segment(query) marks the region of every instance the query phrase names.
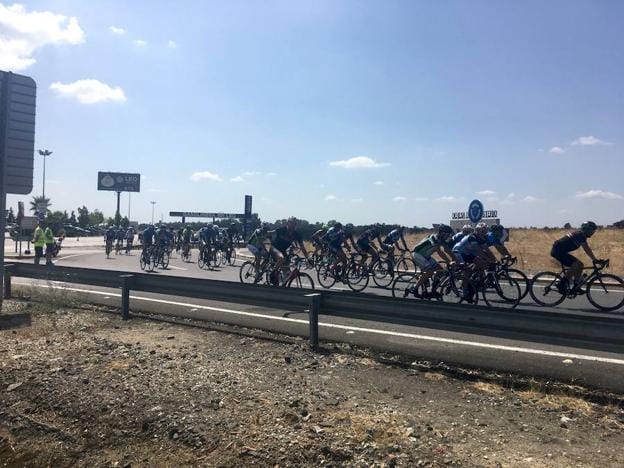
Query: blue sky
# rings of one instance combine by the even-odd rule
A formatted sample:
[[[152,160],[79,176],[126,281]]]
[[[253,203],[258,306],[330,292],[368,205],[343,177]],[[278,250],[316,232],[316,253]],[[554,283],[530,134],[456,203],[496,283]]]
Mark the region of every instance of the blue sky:
[[[420,226],[448,220],[452,211],[464,211],[472,198],[482,198],[487,209],[498,209],[506,225],[557,225],[591,218],[605,224],[624,218],[624,27],[624,3],[616,1],[311,1],[131,2],[43,1],[21,2],[22,7],[0,0],[0,68],[32,76],[38,83],[37,147],[55,152],[48,160],[46,191],[56,209],[73,209],[82,204],[114,214],[115,194],[96,191],[97,170],[141,172],[142,192],[131,196],[131,218],[142,222],[151,219],[151,201],[156,201],[156,217],[171,211],[242,211],[244,194],[254,195],[254,210],[267,221],[292,215],[311,220],[337,219],[358,223],[378,221]],[[37,158],[34,194],[41,194],[41,158]],[[122,195],[122,214],[127,214],[128,198]],[[9,196],[9,205],[28,197]]]

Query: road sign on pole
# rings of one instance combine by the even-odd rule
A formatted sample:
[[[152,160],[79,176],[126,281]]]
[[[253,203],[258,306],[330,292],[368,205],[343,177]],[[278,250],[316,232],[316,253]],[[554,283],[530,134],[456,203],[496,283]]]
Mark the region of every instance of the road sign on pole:
[[[0,156],[2,160],[5,186],[3,192],[14,194],[28,194],[32,191],[33,183],[35,124],[36,98],[36,84],[32,78],[7,72],[0,71],[0,121],[2,126],[0,130]]]
[[[2,299],[4,295],[4,255],[6,194],[28,194],[32,191],[33,183],[36,94],[36,84],[32,78],[7,72],[0,71],[0,214],[0,274],[0,311],[2,307]]]

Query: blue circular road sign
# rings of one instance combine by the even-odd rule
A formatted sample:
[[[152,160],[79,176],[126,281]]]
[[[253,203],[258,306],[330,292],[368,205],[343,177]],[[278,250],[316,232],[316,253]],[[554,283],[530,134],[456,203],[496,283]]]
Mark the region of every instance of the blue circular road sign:
[[[484,207],[481,201],[477,200],[474,200],[469,204],[468,215],[469,218],[472,223],[478,223],[483,218],[484,212]]]

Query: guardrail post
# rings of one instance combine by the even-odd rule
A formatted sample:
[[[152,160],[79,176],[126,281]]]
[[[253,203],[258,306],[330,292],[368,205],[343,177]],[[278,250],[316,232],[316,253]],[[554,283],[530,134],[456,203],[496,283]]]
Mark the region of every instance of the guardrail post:
[[[311,349],[315,352],[319,350],[318,316],[320,311],[321,299],[322,295],[319,293],[314,293],[306,295],[309,299],[309,340]]]
[[[132,285],[134,279],[134,275],[121,275],[120,277],[122,281],[122,320],[129,320],[129,311],[130,299],[129,297],[130,293],[130,289]]]
[[[4,274],[4,296],[3,294],[4,299],[9,299],[12,297],[11,284],[12,270],[13,272],[14,265],[10,264],[12,265],[5,265]]]

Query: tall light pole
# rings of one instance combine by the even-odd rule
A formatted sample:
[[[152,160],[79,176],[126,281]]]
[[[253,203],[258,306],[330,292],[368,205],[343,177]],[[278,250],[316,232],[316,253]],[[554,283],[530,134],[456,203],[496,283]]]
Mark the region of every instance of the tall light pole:
[[[150,202],[152,205],[152,214],[151,223],[153,226],[154,222],[154,207],[156,203],[156,201],[152,201]]]
[[[50,156],[53,152],[52,151],[44,150],[38,150],[38,152],[43,158],[43,182],[42,186],[43,198],[45,198],[45,181],[46,161],[46,157]]]

